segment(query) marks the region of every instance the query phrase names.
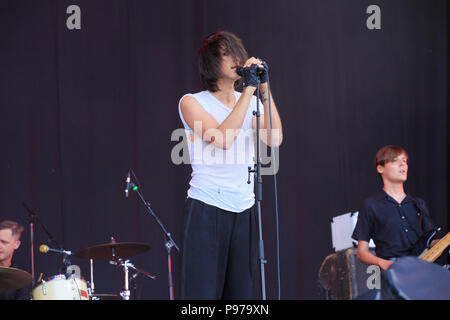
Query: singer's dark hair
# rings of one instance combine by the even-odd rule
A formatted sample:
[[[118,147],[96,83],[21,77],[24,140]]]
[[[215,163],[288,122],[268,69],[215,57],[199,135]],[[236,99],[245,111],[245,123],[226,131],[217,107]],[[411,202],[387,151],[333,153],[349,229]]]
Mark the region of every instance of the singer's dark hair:
[[[13,236],[17,238],[15,239],[19,239],[24,229],[20,224],[14,221],[8,220],[0,220],[0,230],[9,229],[11,230]]]
[[[248,58],[247,52],[240,38],[228,31],[218,31],[207,36],[204,40],[202,45],[198,51],[198,65],[201,83],[204,90],[208,90],[212,92],[218,91],[217,81],[221,76],[221,72],[220,68],[222,56],[223,54],[231,56],[237,65],[243,65]],[[235,82],[235,87],[239,86],[242,82],[242,79]]]

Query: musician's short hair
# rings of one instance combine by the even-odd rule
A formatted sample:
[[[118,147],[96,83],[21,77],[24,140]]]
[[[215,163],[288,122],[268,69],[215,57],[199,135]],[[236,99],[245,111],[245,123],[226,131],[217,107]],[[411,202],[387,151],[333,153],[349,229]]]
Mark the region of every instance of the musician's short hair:
[[[378,150],[375,157],[375,168],[377,168],[379,164],[380,165],[384,167],[385,164],[392,161],[399,156],[403,154],[408,158],[408,154],[407,153],[402,147],[395,145],[387,145]]]
[[[236,63],[236,65],[243,65],[248,58],[247,52],[240,38],[239,38],[233,33],[226,31],[218,31],[207,36],[204,40],[202,45],[198,51],[198,68],[199,70],[201,83],[204,90],[208,90],[212,92],[218,91],[217,81],[221,75],[220,67],[223,53],[230,55]],[[242,82],[242,78],[235,83],[235,87],[239,86]]]
[[[9,229],[12,231],[12,236],[19,240],[24,229],[23,226],[18,223],[14,221],[8,220],[0,220],[0,230]]]

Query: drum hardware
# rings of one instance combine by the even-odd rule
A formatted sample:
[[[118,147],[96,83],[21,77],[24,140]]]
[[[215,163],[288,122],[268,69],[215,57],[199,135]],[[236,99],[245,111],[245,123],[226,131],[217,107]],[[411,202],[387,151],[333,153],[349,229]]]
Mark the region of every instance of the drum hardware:
[[[87,285],[87,293],[90,301],[91,300],[95,300],[93,301],[102,300],[122,300],[122,298],[120,295],[114,294],[97,294],[93,291],[93,287],[94,287],[93,283],[89,281],[86,281]]]
[[[91,285],[90,281],[86,280],[87,288],[87,292],[88,296],[92,298],[93,294],[91,287]]]
[[[31,230],[31,254],[32,276],[23,270],[12,270],[15,268],[0,269],[0,290],[9,290],[21,288],[31,284],[33,289],[32,294],[32,299],[37,300],[90,300],[107,300],[124,299],[129,300],[130,296],[129,283],[129,269],[133,269],[137,272],[130,278],[132,282],[136,276],[141,273],[152,279],[156,277],[142,270],[137,268],[128,260],[123,261],[123,259],[140,254],[151,249],[151,246],[144,243],[132,242],[128,242],[118,243],[113,237],[109,238],[112,242],[87,248],[74,253],[63,249],[47,229],[39,220],[38,216],[24,202],[23,205],[29,213],[29,217]],[[37,282],[35,281],[34,270],[34,225],[38,222],[48,236],[48,243],[53,243],[60,249],[50,248],[46,245],[41,245],[40,252],[45,253],[50,252],[62,254],[62,266],[59,274],[50,278],[46,281],[42,279],[43,274],[41,273]],[[103,260],[110,260],[115,264],[123,268],[125,275],[125,288],[119,295],[109,294],[96,294],[95,291],[93,271],[93,263],[94,259]],[[73,255],[79,258],[90,260],[90,281],[83,280],[79,277],[74,276],[75,270],[69,271],[72,262],[67,257]]]
[[[116,299],[120,297],[125,300],[130,300],[130,292],[129,285],[130,281],[129,274],[129,269],[135,270],[136,274],[131,277],[131,281],[139,272],[154,280],[156,277],[145,271],[136,267],[128,259],[123,261],[123,259],[140,254],[151,249],[151,246],[144,243],[132,242],[116,242],[115,237],[110,237],[111,242],[86,248],[79,251],[74,254],[76,257],[90,260],[90,279],[88,291],[92,300],[107,300]],[[124,274],[124,290],[120,292],[120,296],[107,294],[100,295],[95,293],[93,270],[93,264],[95,259],[100,260],[109,260],[110,264],[123,268]]]
[[[93,273],[93,260],[91,257],[90,262],[90,284],[89,288],[91,296],[93,296],[95,292],[94,280]]]
[[[42,281],[42,287],[43,295],[47,295],[47,291],[46,288],[47,288],[45,284],[46,282],[47,281]]]
[[[124,274],[124,288],[125,289],[120,292],[120,296],[125,300],[129,300],[130,298],[130,292],[129,285],[130,281],[129,276],[129,270],[130,268],[136,271],[136,272],[132,277],[133,280],[137,274],[141,273],[148,277],[152,279],[156,279],[156,277],[150,274],[149,273],[137,268],[128,260],[123,261],[122,259],[117,259],[115,260],[109,261],[110,264],[118,266],[123,268]]]

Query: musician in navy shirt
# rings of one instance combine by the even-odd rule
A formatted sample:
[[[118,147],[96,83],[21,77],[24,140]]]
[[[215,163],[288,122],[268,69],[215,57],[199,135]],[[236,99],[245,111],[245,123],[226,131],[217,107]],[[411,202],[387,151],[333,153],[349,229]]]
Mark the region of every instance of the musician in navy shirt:
[[[371,196],[364,201],[358,215],[358,220],[352,237],[358,241],[357,256],[360,261],[368,265],[377,265],[385,271],[392,265],[394,258],[409,255],[413,246],[424,233],[435,228],[430,218],[428,209],[424,200],[405,193],[404,184],[407,180],[408,166],[408,155],[402,147],[389,145],[382,148],[377,152],[375,162],[376,169],[382,178],[383,184],[382,190]],[[370,252],[369,247],[370,238],[374,240],[375,246],[375,255]],[[433,246],[437,240],[433,240]]]

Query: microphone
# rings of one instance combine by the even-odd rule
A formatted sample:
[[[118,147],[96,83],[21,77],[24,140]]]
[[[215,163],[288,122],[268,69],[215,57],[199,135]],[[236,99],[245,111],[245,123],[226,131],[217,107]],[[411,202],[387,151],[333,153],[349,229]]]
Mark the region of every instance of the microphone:
[[[63,254],[70,255],[74,254],[70,251],[69,251],[58,249],[51,248],[44,244],[42,244],[39,249],[40,252],[43,253],[53,252]]]
[[[130,175],[130,170],[129,170],[127,175],[126,184],[125,195],[127,199],[129,195],[130,183],[131,182]]]
[[[256,66],[257,74],[259,75],[263,73],[266,69],[267,64],[263,61],[262,62],[263,67],[258,66],[254,64],[251,66]],[[241,76],[244,76],[244,72],[243,74],[245,68],[242,66],[236,66],[236,73]]]

